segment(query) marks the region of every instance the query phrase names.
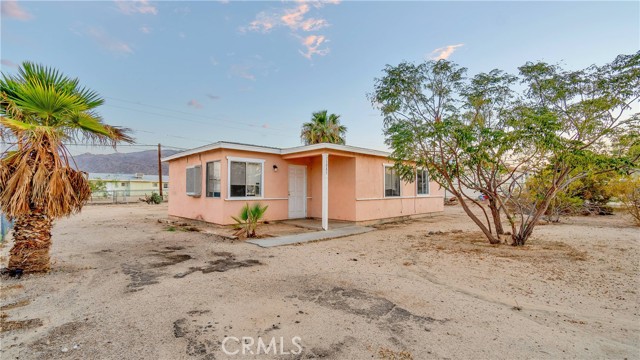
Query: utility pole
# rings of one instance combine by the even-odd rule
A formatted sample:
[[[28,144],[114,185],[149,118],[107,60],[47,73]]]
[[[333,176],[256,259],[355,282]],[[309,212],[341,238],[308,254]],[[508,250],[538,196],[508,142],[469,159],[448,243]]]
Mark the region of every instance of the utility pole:
[[[159,194],[162,199],[163,195],[163,181],[162,183],[163,177],[162,171],[161,156],[161,145],[162,144],[158,143],[158,162],[159,186]]]

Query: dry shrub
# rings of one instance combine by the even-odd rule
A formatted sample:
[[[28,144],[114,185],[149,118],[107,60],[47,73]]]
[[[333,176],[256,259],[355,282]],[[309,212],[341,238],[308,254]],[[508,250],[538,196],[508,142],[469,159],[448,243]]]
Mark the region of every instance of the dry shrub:
[[[632,216],[636,225],[640,226],[640,176],[628,176],[630,177],[619,178],[612,181],[608,184],[610,190],[618,201],[622,203],[622,205],[626,212]]]

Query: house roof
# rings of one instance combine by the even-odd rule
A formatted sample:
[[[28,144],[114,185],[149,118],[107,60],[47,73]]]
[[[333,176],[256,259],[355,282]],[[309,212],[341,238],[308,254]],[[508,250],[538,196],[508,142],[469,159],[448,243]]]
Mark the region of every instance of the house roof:
[[[103,173],[88,173],[88,179],[91,180],[116,181],[129,182],[158,182],[158,175],[132,174],[125,174]],[[162,179],[163,182],[169,182],[169,176],[163,174]]]
[[[248,151],[262,153],[278,154],[283,155],[299,153],[309,151],[327,149],[369,155],[384,157],[389,157],[390,153],[382,151],[358,147],[353,146],[325,143],[286,148],[279,148],[255,145],[230,142],[223,142],[218,142],[177,153],[161,159],[164,162],[170,161],[187,156],[217,149],[228,149]]]

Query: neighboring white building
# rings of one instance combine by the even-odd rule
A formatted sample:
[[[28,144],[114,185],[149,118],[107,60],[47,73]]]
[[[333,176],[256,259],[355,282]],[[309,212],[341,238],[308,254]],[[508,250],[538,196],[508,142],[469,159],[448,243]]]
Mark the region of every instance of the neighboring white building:
[[[105,185],[105,192],[110,194],[115,191],[120,192],[125,196],[130,196],[149,195],[153,192],[159,192],[159,179],[158,175],[146,175],[141,173],[133,174],[122,174],[100,173],[89,173],[88,180],[91,182],[103,181]],[[162,181],[163,193],[168,191],[169,187],[169,176],[163,174]],[[99,196],[99,194],[94,194],[94,196]]]

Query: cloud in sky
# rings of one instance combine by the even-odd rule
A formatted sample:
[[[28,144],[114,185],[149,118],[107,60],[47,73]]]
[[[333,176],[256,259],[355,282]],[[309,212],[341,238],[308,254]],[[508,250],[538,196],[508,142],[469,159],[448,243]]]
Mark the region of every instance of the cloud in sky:
[[[210,94],[205,95],[211,100],[218,100],[222,97],[216,95]]]
[[[257,14],[254,20],[246,27],[241,28],[241,31],[253,31],[265,33],[269,32],[273,29],[279,27],[286,27],[293,31],[301,30],[306,32],[319,30],[330,25],[328,21],[322,18],[306,18],[307,13],[311,10],[311,5],[317,8],[321,8],[325,4],[330,2],[320,1],[298,1],[296,6],[292,8],[286,8],[282,10],[268,12],[264,11]],[[339,2],[331,2],[333,5]]]
[[[328,41],[323,35],[309,35],[309,36],[302,38],[301,41],[303,45],[306,49],[306,51],[300,51],[301,54],[308,59],[311,59],[313,55],[324,56],[329,53],[329,48],[326,47],[321,49],[321,47],[324,43]]]
[[[150,27],[146,26],[142,26],[141,28],[140,26],[140,31],[145,34],[149,34],[153,31],[152,30]]]
[[[19,65],[7,59],[1,59],[0,62],[3,66],[11,67],[15,68],[19,67],[17,66]]]
[[[148,0],[115,0],[115,2],[120,12],[121,12],[127,15],[138,14],[148,14],[157,15],[158,11],[156,6],[152,5]]]
[[[453,53],[455,51],[460,47],[461,47],[465,44],[460,43],[460,44],[453,45],[449,45],[433,50],[430,54],[430,58],[434,60],[437,60],[448,59]]]
[[[86,34],[99,44],[103,48],[113,53],[120,54],[133,54],[133,50],[131,46],[125,42],[119,40],[112,37],[103,30],[99,28],[90,27],[86,30]]]
[[[243,78],[249,80],[254,81],[256,80],[256,76],[252,73],[250,72],[251,68],[251,66],[242,64],[235,64],[231,66],[231,74],[235,76]]]
[[[318,17],[308,17],[308,15],[313,8],[319,9],[328,4],[339,4],[341,0],[312,0],[308,1],[302,0],[297,0],[292,3],[286,3],[288,7],[275,11],[265,11],[258,13],[253,21],[247,26],[240,29],[242,32],[251,31],[264,33],[268,33],[272,30],[279,27],[288,28],[296,37],[300,38],[302,43],[305,47],[305,51],[299,51],[302,55],[309,59],[316,55],[322,56],[328,54],[329,50],[324,43],[329,42],[324,35],[298,36],[299,32],[312,32],[320,30],[330,25],[326,19]],[[319,48],[324,44],[325,48]]]
[[[197,109],[202,109],[203,107],[203,105],[196,100],[195,99],[191,99],[191,100],[187,102],[187,105],[191,107],[193,107]]]
[[[0,9],[2,16],[19,20],[26,21],[32,19],[33,15],[24,9],[19,5],[17,1],[13,0],[2,0],[0,3]]]

